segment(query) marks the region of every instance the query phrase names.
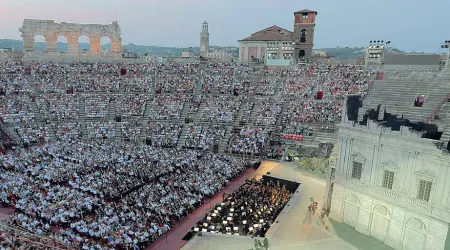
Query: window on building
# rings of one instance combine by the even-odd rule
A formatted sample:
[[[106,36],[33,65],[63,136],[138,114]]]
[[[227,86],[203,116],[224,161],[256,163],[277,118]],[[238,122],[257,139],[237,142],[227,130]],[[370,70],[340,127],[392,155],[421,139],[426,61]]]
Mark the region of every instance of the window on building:
[[[300,41],[301,43],[305,43],[306,41],[307,32],[306,29],[302,29],[301,32],[300,37]]]
[[[307,19],[308,17],[308,13],[303,13],[302,16],[303,19]]]
[[[362,169],[362,163],[354,161],[353,163],[352,174],[352,178],[360,180],[361,179]]]
[[[394,172],[392,171],[385,170],[384,173],[382,186],[385,188],[390,189],[392,189],[393,185],[394,176]]]
[[[423,180],[419,180],[419,184],[417,198],[428,202],[430,197],[431,192],[432,182],[430,181]]]

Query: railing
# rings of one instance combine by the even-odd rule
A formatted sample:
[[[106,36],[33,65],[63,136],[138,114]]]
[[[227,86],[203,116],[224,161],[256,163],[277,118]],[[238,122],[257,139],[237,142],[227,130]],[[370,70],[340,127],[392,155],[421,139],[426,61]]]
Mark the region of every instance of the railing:
[[[436,114],[437,114],[444,104],[445,103],[449,100],[450,96],[450,92],[446,97],[442,99],[437,108],[433,110],[433,111],[427,119],[427,122],[432,122],[434,119]]]
[[[398,197],[396,193],[391,191],[391,190],[386,189],[378,187],[375,187],[373,191],[377,194],[380,195],[388,197],[392,199],[397,199]]]
[[[425,201],[419,200],[415,198],[406,198],[406,202],[411,205],[425,209],[426,211],[431,213],[432,209],[432,205]]]

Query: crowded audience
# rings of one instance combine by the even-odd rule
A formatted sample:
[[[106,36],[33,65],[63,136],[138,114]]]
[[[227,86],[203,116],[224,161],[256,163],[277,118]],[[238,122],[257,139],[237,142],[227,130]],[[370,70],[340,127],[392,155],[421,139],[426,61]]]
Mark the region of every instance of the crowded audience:
[[[172,149],[160,149],[140,144],[124,144],[101,142],[60,141],[25,150],[20,150],[0,157],[0,190],[2,203],[16,207],[11,217],[11,223],[37,235],[47,235],[54,234],[54,226],[61,228],[56,238],[62,242],[80,247],[92,247],[98,245],[102,249],[144,247],[172,228],[174,222],[183,218],[201,204],[204,198],[213,196],[229,181],[235,178],[250,165],[229,156],[223,156],[197,151],[179,151]]]
[[[219,142],[224,138],[226,131],[226,127],[222,125],[212,125],[208,126],[189,126],[185,139],[184,147],[191,149],[210,150],[213,146],[216,141]]]

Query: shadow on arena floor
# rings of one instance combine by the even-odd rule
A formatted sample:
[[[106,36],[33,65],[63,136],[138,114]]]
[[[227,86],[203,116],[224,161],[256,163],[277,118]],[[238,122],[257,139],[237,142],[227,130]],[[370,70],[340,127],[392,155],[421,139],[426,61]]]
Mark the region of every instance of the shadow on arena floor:
[[[368,236],[358,232],[353,228],[345,224],[334,221],[330,219],[331,224],[334,232],[338,237],[345,241],[349,243],[360,250],[392,250],[394,249],[386,245],[381,241],[370,236]]]

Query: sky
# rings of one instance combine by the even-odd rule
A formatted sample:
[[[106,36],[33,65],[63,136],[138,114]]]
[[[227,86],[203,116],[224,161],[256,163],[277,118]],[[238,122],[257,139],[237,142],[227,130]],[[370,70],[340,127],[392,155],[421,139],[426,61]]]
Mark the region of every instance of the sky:
[[[315,37],[315,48],[322,48],[367,46],[370,40],[390,40],[392,46],[403,50],[434,53],[444,52],[439,46],[446,40],[450,40],[450,0],[421,1],[417,0],[260,0],[70,0],[0,0],[0,38],[21,39],[19,30],[25,18],[54,20],[58,22],[97,23],[108,24],[117,19],[121,28],[123,44],[131,43],[136,44],[179,47],[198,46],[200,41],[201,23],[206,20],[209,24],[210,44],[222,46],[238,46],[237,40],[242,39],[255,32],[274,25],[293,30],[294,17],[293,12],[304,9],[317,10]]]

